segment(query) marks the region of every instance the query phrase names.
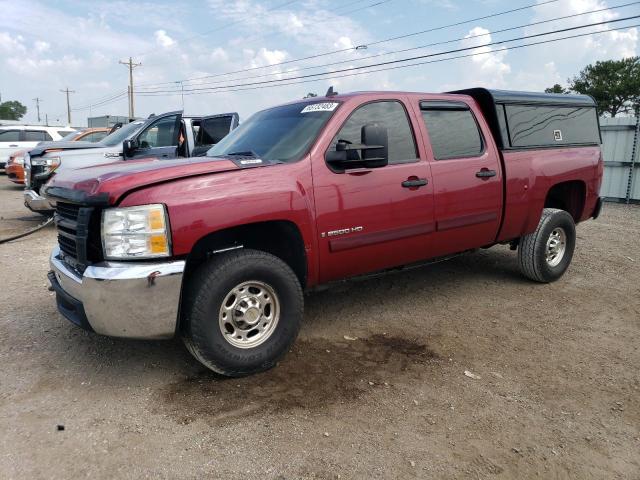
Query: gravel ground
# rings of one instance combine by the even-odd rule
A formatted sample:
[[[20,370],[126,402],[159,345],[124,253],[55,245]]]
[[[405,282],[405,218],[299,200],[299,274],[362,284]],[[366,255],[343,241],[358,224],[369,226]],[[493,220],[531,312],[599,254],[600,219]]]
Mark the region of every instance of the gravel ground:
[[[577,251],[568,274],[555,284],[541,286],[522,279],[518,273],[516,256],[505,247],[497,247],[425,268],[365,281],[347,283],[306,297],[305,323],[294,349],[276,369],[250,378],[226,380],[209,373],[191,358],[179,341],[148,342],[111,339],[84,332],[64,320],[55,310],[53,294],[47,290],[48,255],[56,239],[52,226],[17,242],[0,245],[0,277],[5,306],[0,314],[0,478],[43,478],[114,477],[268,479],[333,478],[640,478],[640,348],[640,208],[607,204],[601,219],[580,225]],[[22,207],[21,192],[0,176],[0,239],[43,221]]]

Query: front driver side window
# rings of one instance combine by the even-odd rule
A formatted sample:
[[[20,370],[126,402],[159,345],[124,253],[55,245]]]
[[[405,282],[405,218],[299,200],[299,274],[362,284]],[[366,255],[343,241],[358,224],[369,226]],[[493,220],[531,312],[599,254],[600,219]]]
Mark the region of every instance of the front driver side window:
[[[177,136],[175,131],[177,116],[170,116],[161,119],[147,127],[138,137],[138,141],[140,148],[151,148],[177,146],[176,140]]]
[[[418,157],[412,129],[404,107],[399,101],[379,101],[363,105],[354,111],[333,140],[330,149],[335,150],[337,141],[342,140],[354,144],[361,144],[361,133],[363,125],[378,124],[387,129],[388,137],[388,150],[389,164],[407,163],[417,161]],[[356,151],[351,150],[349,155],[361,155]]]

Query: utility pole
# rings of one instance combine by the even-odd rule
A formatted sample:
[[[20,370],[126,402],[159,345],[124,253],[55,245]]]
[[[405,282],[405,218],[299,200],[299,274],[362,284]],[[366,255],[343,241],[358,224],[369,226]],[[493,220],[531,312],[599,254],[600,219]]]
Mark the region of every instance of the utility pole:
[[[183,81],[176,81],[175,84],[179,83],[181,87],[181,93],[182,107],[183,112],[184,110],[184,86]]]
[[[39,104],[41,100],[39,97],[37,97],[33,99],[36,103],[37,113],[37,122],[39,123],[41,122],[40,111],[40,106]]]
[[[76,93],[75,91],[71,90],[70,91],[68,87],[64,90],[60,90],[60,92],[65,93],[66,93],[67,110],[67,114],[68,124],[70,127],[71,123],[71,111],[70,107],[69,94],[72,93]]]
[[[132,119],[134,118],[134,99],[133,76],[133,70],[134,68],[142,65],[142,63],[134,63],[130,56],[128,62],[119,61],[120,64],[128,66],[129,70],[129,118]]]

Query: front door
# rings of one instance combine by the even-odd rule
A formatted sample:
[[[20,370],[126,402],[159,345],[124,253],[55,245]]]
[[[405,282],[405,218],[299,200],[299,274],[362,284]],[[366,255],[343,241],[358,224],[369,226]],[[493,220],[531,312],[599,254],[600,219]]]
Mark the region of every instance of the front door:
[[[418,153],[413,129],[404,104],[396,99],[363,104],[354,110],[333,138],[328,151],[335,151],[338,140],[360,145],[362,127],[369,124],[377,124],[387,129],[389,144],[388,149],[389,165],[377,168],[361,168],[339,172],[332,170],[322,158],[314,158],[313,175],[319,242],[319,265],[320,281],[325,282],[344,277],[370,272],[413,262],[428,256],[430,235],[434,229],[432,193],[428,163]]]
[[[238,126],[239,118],[236,112],[231,114],[221,114],[204,117],[200,120],[197,130],[193,133],[195,138],[194,147],[191,156],[200,156],[205,155],[208,150],[222,139]]]
[[[437,231],[433,237],[432,254],[436,257],[492,244],[496,238],[501,219],[502,197],[502,175],[499,156],[494,143],[486,141],[476,116],[468,104],[456,101],[436,101],[420,101],[420,110],[432,151],[431,171],[433,176],[434,208]],[[484,131],[489,135],[485,124]]]
[[[181,147],[185,140],[184,133],[182,129],[182,115],[179,113],[171,113],[160,117],[151,123],[136,136],[137,144],[136,149],[125,159],[148,158],[170,159],[176,158]]]

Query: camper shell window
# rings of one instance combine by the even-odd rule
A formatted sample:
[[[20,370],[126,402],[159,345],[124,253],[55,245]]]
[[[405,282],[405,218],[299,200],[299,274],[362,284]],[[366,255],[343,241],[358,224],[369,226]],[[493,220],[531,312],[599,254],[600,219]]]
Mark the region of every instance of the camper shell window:
[[[458,91],[452,93],[469,95],[477,101],[488,121],[493,134],[501,150],[514,150],[597,145],[601,143],[596,104],[591,97],[584,95],[569,95],[500,91],[477,88]]]

